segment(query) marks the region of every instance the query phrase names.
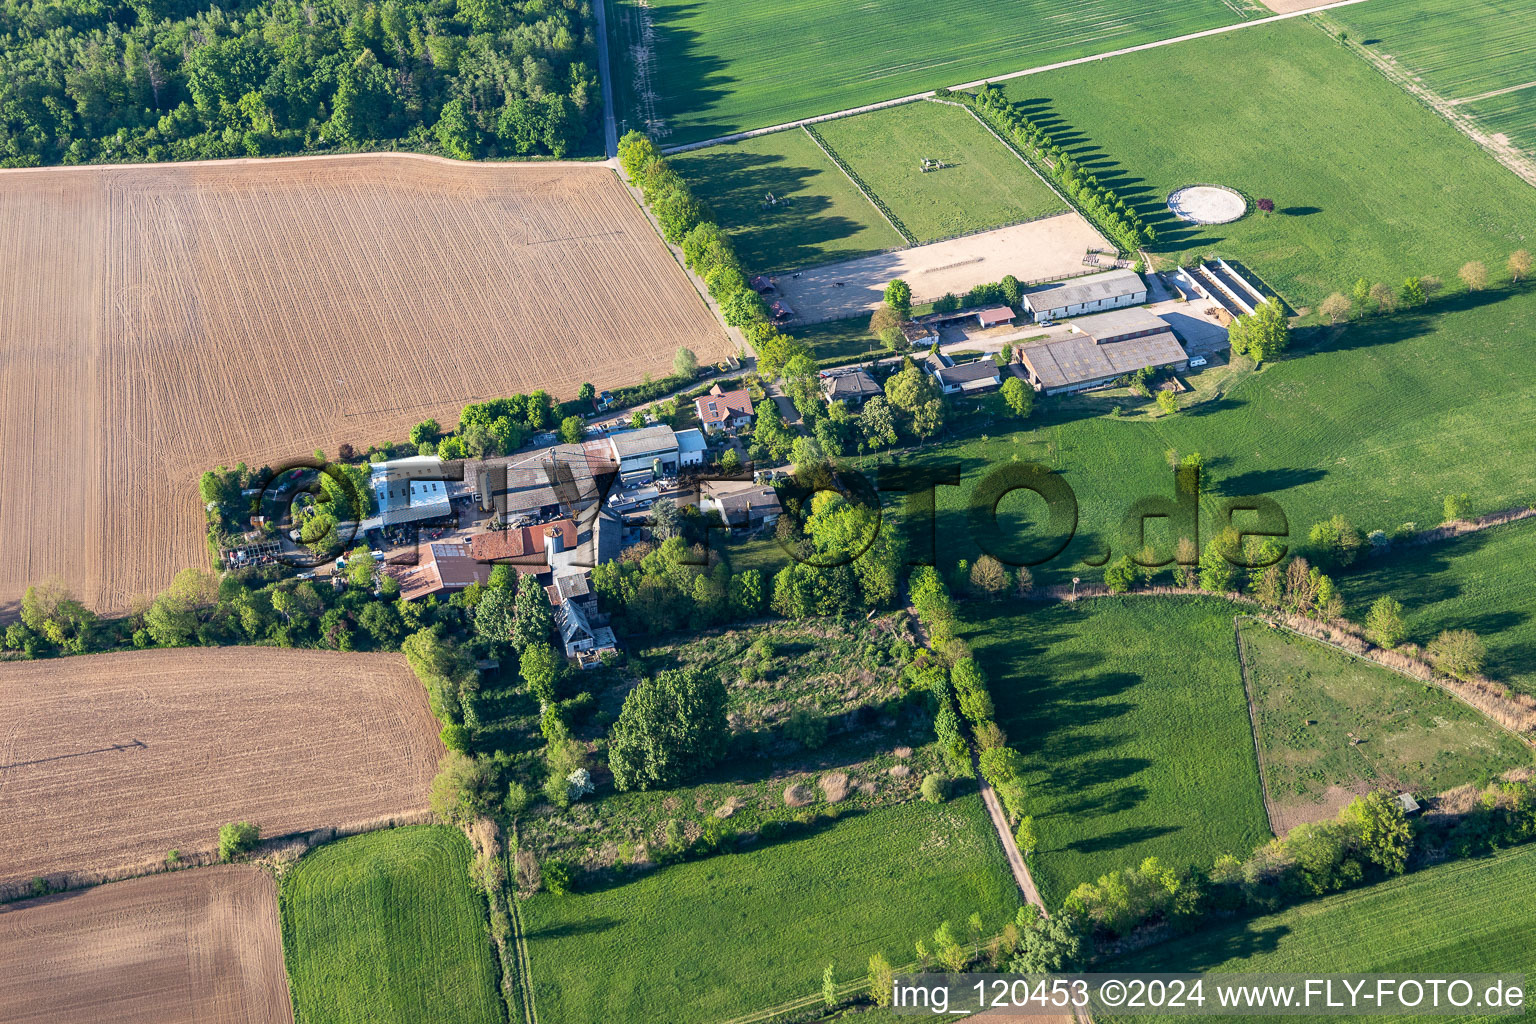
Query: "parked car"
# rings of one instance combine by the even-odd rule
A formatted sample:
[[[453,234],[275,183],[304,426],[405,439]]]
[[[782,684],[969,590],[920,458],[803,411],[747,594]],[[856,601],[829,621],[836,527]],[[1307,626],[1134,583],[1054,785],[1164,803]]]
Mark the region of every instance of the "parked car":
[[[1037,321],[1037,326],[1044,327],[1051,327],[1056,325],[1055,321],[1051,319],[1044,319]]]
[[[1192,368],[1205,367],[1208,362],[1206,358],[1202,356],[1195,356],[1190,359],[1188,365]]]

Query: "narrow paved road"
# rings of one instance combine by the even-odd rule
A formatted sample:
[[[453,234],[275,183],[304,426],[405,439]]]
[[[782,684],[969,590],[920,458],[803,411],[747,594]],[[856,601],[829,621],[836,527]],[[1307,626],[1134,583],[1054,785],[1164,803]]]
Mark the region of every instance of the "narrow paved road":
[[[1079,58],[1057,62],[950,86],[951,92],[975,88],[990,82],[1000,82],[1095,62],[1109,58],[1279,22],[1315,13],[1362,3],[1367,0],[1336,0],[1311,8],[1233,24],[1114,50]],[[835,112],[677,146],[662,150],[665,156],[722,143],[742,140],[783,130],[921,100],[935,95],[933,90]]]
[[[617,156],[617,132],[612,79],[612,64],[610,60],[606,16],[607,0],[594,0],[594,9],[596,24],[600,81],[604,115],[605,153],[610,160]]]

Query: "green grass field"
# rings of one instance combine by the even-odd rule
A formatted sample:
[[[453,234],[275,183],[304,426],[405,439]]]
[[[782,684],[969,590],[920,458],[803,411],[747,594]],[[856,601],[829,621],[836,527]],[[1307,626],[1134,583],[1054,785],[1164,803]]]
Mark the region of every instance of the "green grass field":
[[[1150,0],[1078,0],[1066,5],[1040,0],[965,2],[958,0],[890,0],[856,7],[830,0],[790,0],[772,5],[734,0],[700,3],[686,0],[653,0],[647,5],[653,34],[650,88],[656,93],[654,113],[667,129],[661,143],[675,145],[780,123],[1239,21],[1238,8],[1255,15],[1254,4],[1205,0],[1163,5]],[[626,127],[638,127],[651,110],[637,101],[635,55],[642,11],[636,0],[616,0],[611,6],[620,117]]]
[[[1438,313],[1405,315],[1351,326],[1327,347],[1233,378],[1221,395],[1172,416],[1145,416],[1139,411],[1151,404],[1124,394],[1041,400],[1025,431],[977,414],[954,417],[948,441],[926,447],[912,459],[924,465],[959,465],[962,485],[938,487],[937,544],[942,565],[978,554],[967,510],[971,494],[987,474],[1016,460],[1040,462],[1058,471],[1075,492],[1079,517],[1074,538],[1061,556],[1033,570],[1038,583],[1102,578],[1083,558],[1127,550],[1119,544],[1120,521],[1135,499],[1145,496],[1173,496],[1173,477],[1164,453],[1201,453],[1206,460],[1203,538],[1214,537],[1224,496],[1266,495],[1277,501],[1288,520],[1293,545],[1304,542],[1311,524],[1341,511],[1363,531],[1394,528],[1408,520],[1430,525],[1440,520],[1444,495],[1469,491],[1483,509],[1505,508],[1536,498],[1536,436],[1512,427],[1536,415],[1536,350],[1525,343],[1536,316],[1536,289],[1511,296],[1488,293],[1446,303]],[[1021,491],[1003,500],[997,517],[1004,534],[994,545],[994,554],[1045,557],[1043,503]],[[1126,404],[1136,415],[1104,415],[1116,403]]]
[[[904,246],[904,240],[804,131],[795,129],[679,155],[670,161],[730,233],[743,264],[753,272],[772,272],[837,261]],[[769,206],[765,200],[770,193],[780,201]]]
[[[844,320],[831,321],[795,329],[788,333],[807,345],[818,365],[825,367],[843,365],[864,360],[872,354],[880,354],[886,351],[880,341],[868,332],[869,317],[858,317]]]
[[[1070,209],[1011,149],[996,139],[963,107],[933,102],[916,102],[818,124],[817,129],[825,140],[921,243],[1021,222]],[[940,160],[948,166],[924,173],[919,162],[924,158]]]
[[[1386,882],[1238,924],[1205,930],[1186,938],[1157,945],[1107,965],[1105,969],[1165,972],[1203,971],[1253,973],[1361,973],[1441,977],[1457,973],[1531,973],[1536,970],[1536,847],[1526,846],[1485,858],[1444,864]],[[1202,1016],[1164,1019],[1208,1021],[1254,1019]],[[1145,1019],[1098,1014],[1106,1022]],[[1339,1018],[1287,1016],[1293,1022]],[[1497,1020],[1501,1017],[1438,1018],[1442,1020]],[[1377,1015],[1371,1019],[1383,1022],[1408,1018]]]
[[[938,806],[918,802],[845,818],[811,835],[660,869],[636,881],[597,892],[557,897],[542,893],[526,903],[522,911],[540,1019],[548,1021],[603,1021],[607,1024],[721,1021],[819,992],[823,968],[833,961],[842,981],[864,974],[870,954],[880,950],[897,964],[913,959],[913,940],[928,936],[946,916],[960,928],[973,910],[981,913],[988,930],[1000,929],[1021,902],[978,796],[973,794]]]
[[[1339,577],[1352,617],[1362,620],[1372,602],[1381,595],[1393,596],[1403,604],[1411,641],[1425,645],[1443,630],[1467,628],[1477,632],[1489,649],[1485,673],[1527,693],[1536,693],[1536,593],[1531,586],[1531,566],[1536,565],[1536,522],[1525,521],[1473,534],[1442,543],[1402,549]]]
[[[1306,20],[1295,20],[1175,45],[1006,83],[1007,93],[1103,180],[1133,201],[1160,233],[1156,251],[1235,256],[1296,307],[1308,307],[1361,277],[1397,285],[1408,275],[1438,275],[1450,281],[1464,262],[1479,258],[1501,272],[1509,251],[1530,245],[1517,226],[1536,220],[1536,193],[1435,114]],[[1233,224],[1203,228],[1175,220],[1165,207],[1168,193],[1189,183],[1221,183],[1276,204],[1274,215],[1253,214]]]
[[[1330,786],[1358,792],[1364,787],[1434,794],[1532,762],[1531,752],[1513,736],[1442,691],[1306,639],[1252,621],[1241,624],[1264,757],[1266,783],[1272,802],[1315,818],[1332,813],[1322,806]]]
[[[466,838],[456,830],[437,825],[380,831],[343,839],[311,851],[282,879],[280,893],[284,950],[296,1018],[308,1024],[351,1022],[358,1024],[415,1024],[429,1020],[443,1024],[497,1024],[505,1019],[483,898],[472,889],[467,873],[472,851]]]
[[[1237,661],[1231,603],[1210,599],[1103,598],[1080,603],[972,602],[963,607],[964,636],[987,671],[999,723],[1028,764],[1025,784],[1040,843],[1030,865],[1049,905],[1056,905],[1075,885],[1155,855],[1176,866],[1209,864],[1222,853],[1244,856],[1269,837],[1245,698]]]
[[[1536,148],[1536,3],[1531,0],[1472,0],[1448,6],[1424,0],[1376,0],[1331,12],[1329,17],[1347,28],[1352,38],[1377,53],[1389,57],[1441,97],[1459,102],[1503,90],[1515,90],[1464,105],[1488,131],[1506,133],[1514,143],[1529,149]]]

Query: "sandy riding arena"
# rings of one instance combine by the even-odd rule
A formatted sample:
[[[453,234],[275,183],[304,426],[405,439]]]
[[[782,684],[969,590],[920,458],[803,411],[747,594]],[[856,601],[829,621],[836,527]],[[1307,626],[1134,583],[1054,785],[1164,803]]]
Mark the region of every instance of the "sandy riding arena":
[[[669,371],[676,348],[686,344],[705,362],[734,348],[612,170],[601,166],[476,164],[382,155],[112,168],[0,171],[0,532],[9,554],[0,564],[0,617],[11,611],[26,585],[60,574],[97,611],[124,611],[136,596],[163,589],[178,568],[208,563],[195,480],[205,468],[243,460],[255,467],[337,447],[403,440],[411,425],[429,416],[454,424],[464,403],[541,388],[567,398],[586,380],[600,388]]]
[[[0,987],[0,1019],[13,1024],[139,1024],[284,1024],[293,1020],[281,946],[275,882],[257,867],[221,866],[137,879],[0,908]]]
[[[327,827],[360,828],[384,819],[420,816],[426,810],[429,786],[442,748],[421,686],[401,656],[274,649],[228,648],[136,652],[0,664],[0,705],[8,710],[0,731],[0,894],[38,877],[86,882],[156,867],[173,848],[190,858],[216,851],[218,827],[233,820],[250,820],[268,837]]]
[[[813,323],[868,314],[883,301],[883,291],[888,281],[899,277],[909,282],[916,302],[931,301],[951,292],[961,294],[978,284],[998,281],[1010,274],[1025,282],[1051,280],[1087,272],[1082,260],[1087,250],[1112,248],[1081,215],[1072,212],[954,239],[808,269],[798,274],[776,274],[773,280],[796,314],[796,323]]]
[[[1247,212],[1247,202],[1239,192],[1220,186],[1196,185],[1178,189],[1169,196],[1167,204],[1170,211],[1180,219],[1202,225],[1213,225],[1233,222],[1243,217]]]

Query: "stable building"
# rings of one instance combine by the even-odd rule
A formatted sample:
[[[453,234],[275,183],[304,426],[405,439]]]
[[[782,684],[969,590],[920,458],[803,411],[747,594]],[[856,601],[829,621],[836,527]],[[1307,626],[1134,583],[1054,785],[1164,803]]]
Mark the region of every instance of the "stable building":
[[[1076,393],[1111,384],[1118,378],[1145,369],[1172,368],[1176,370],[1188,369],[1188,356],[1165,320],[1143,309],[1130,309],[1083,318],[1072,323],[1073,333],[1068,337],[1024,345],[1016,353],[1026,369],[1029,382],[1039,391],[1049,394]]]
[[[1027,289],[1022,296],[1021,302],[1037,321],[1077,316],[1144,304],[1147,300],[1147,287],[1141,276],[1132,270],[1114,270],[1060,281]]]

